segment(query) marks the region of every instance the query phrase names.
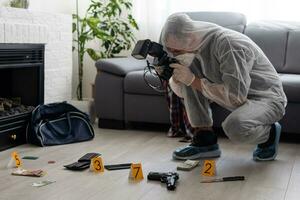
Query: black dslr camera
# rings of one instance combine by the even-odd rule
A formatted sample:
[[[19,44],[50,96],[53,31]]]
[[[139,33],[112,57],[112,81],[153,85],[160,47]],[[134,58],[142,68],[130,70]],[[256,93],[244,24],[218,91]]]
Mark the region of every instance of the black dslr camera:
[[[169,65],[173,63],[177,63],[177,60],[168,56],[167,52],[164,51],[162,45],[158,43],[150,41],[151,40],[147,39],[145,40],[140,40],[137,42],[131,55],[135,58],[140,60],[146,58],[148,54],[149,55],[153,57],[154,57],[153,66],[157,66],[162,67],[162,73],[157,74],[161,79],[165,80],[169,80],[173,73],[173,69]],[[150,71],[151,66],[147,60],[147,64]]]

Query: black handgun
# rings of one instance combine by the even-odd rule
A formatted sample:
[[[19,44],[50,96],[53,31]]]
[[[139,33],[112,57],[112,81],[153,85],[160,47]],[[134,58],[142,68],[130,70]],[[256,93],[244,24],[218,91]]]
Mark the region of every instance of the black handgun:
[[[147,177],[148,180],[151,180],[160,181],[167,184],[167,189],[170,190],[175,190],[176,186],[176,182],[179,178],[179,177],[178,173],[174,172],[161,173],[157,172],[150,172]]]

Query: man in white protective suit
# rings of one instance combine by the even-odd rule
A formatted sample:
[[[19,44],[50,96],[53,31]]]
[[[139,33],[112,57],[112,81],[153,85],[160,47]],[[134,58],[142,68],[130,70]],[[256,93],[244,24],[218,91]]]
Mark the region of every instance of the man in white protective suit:
[[[175,57],[179,63],[169,65],[174,69],[173,75],[169,81],[171,88],[179,97],[183,98],[185,108],[192,127],[197,128],[190,145],[174,150],[173,159],[195,159],[217,157],[221,155],[217,141],[217,137],[212,128],[213,122],[210,104],[214,102],[232,112],[221,124],[225,133],[233,142],[256,144],[253,154],[253,159],[257,161],[274,160],[277,154],[281,128],[278,122],[284,115],[287,102],[286,96],[283,90],[282,84],[276,71],[262,50],[250,39],[245,35],[219,26],[215,24],[199,21],[193,21],[186,14],[178,13],[170,16],[164,26],[161,39],[163,46],[170,56]]]

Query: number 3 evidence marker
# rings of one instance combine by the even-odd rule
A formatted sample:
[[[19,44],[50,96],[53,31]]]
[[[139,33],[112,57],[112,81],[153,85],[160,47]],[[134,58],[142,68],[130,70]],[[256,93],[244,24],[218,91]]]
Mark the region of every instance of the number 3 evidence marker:
[[[102,158],[99,156],[92,158],[90,166],[91,171],[98,173],[100,172],[104,172],[104,167]]]

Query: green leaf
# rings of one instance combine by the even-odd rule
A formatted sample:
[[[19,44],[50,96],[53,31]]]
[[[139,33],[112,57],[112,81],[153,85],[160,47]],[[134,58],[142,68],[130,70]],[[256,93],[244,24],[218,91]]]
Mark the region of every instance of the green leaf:
[[[76,30],[76,26],[77,28],[76,23],[72,23],[72,32],[73,34]]]
[[[113,38],[115,36],[115,32],[114,29],[111,29],[110,33]]]
[[[100,52],[101,58],[107,58],[107,57],[104,52]]]
[[[89,40],[89,38],[87,34],[81,34],[80,36],[79,34],[79,39],[78,37],[79,43],[83,44],[87,43],[85,42]]]
[[[80,21],[82,29],[83,28],[85,28],[87,24],[87,19],[85,18],[81,20]]]
[[[98,59],[102,58],[101,54],[99,55],[94,49],[88,48],[86,49],[88,50],[86,50],[90,57],[95,61],[100,60]]]
[[[77,15],[73,15],[73,18],[78,20],[79,24],[77,28],[77,22],[74,22],[72,31],[78,29],[79,33],[78,43],[80,47],[80,55],[82,55],[86,52],[95,60],[99,58],[112,57],[116,54],[120,53],[122,50],[129,49],[135,40],[133,30],[138,30],[138,24],[130,13],[132,6],[131,0],[90,0],[90,4],[87,9],[83,19]],[[103,51],[99,52],[90,48],[91,49],[85,49],[86,42],[94,39],[100,41],[100,47],[103,48]],[[126,11],[125,19],[119,16],[124,12],[122,11]],[[74,40],[78,39],[74,35]]]
[[[94,36],[101,40],[109,40],[113,38],[110,36],[110,35],[103,31],[99,29],[94,29],[93,32]]]
[[[124,4],[127,9],[130,10],[132,6],[133,5],[129,2],[125,2]]]
[[[115,6],[118,11],[119,17],[121,15],[122,11],[122,10],[119,4],[117,3],[116,2]]]
[[[139,28],[135,20],[132,16],[132,15],[129,14],[128,17],[129,23],[137,30],[139,30]]]
[[[111,44],[111,42],[109,41],[105,41],[103,44],[104,48],[107,50],[108,50]]]
[[[97,28],[98,24],[100,23],[100,19],[99,18],[89,17],[91,18],[87,18],[87,24],[92,28]]]
[[[78,17],[78,15],[76,14],[72,14],[72,18],[75,19],[79,18]]]

